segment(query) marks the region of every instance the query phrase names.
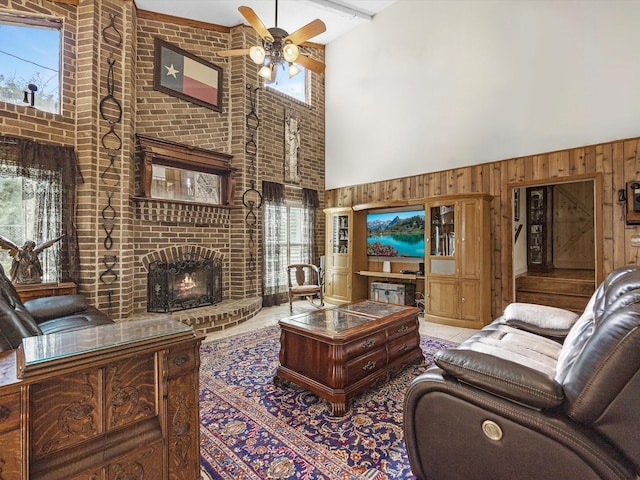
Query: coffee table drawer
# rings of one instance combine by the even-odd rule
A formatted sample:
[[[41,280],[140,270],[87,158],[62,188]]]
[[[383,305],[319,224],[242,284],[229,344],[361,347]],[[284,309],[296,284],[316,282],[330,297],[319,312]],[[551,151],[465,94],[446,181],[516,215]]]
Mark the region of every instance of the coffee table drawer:
[[[360,380],[387,366],[387,355],[386,348],[381,348],[364,355],[356,358],[346,363],[346,371],[347,385],[351,385]]]
[[[346,360],[349,360],[367,353],[385,345],[386,341],[386,335],[385,331],[380,331],[363,338],[359,339],[344,346],[344,355]]]
[[[388,339],[392,339],[396,337],[408,334],[410,332],[415,332],[417,329],[417,323],[415,318],[413,318],[387,328],[386,332]]]
[[[395,339],[389,343],[388,347],[389,359],[390,362],[404,355],[408,352],[414,349],[419,348],[419,337],[415,332],[411,332],[411,333]]]

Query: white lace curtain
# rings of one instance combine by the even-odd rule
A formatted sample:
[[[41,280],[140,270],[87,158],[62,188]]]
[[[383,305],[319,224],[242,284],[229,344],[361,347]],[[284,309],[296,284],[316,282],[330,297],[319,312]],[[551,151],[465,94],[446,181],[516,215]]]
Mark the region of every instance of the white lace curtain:
[[[287,301],[288,289],[286,270],[288,264],[287,239],[287,212],[285,186],[277,183],[264,181],[262,184],[263,208],[263,306],[273,306]],[[315,212],[319,203],[317,191],[309,189],[302,189],[302,240],[303,248],[301,259],[302,263],[316,263],[315,242]]]
[[[33,218],[28,219],[25,226],[24,239],[11,239],[15,241],[32,240],[39,244],[64,234],[62,241],[54,248],[45,250],[42,254],[41,261],[44,269],[50,268],[58,277],[50,280],[79,282],[79,257],[75,219],[76,182],[82,180],[77,164],[76,154],[72,147],[46,144],[18,137],[0,136],[0,175],[7,177],[23,177],[23,198],[31,198],[35,204],[32,212]]]

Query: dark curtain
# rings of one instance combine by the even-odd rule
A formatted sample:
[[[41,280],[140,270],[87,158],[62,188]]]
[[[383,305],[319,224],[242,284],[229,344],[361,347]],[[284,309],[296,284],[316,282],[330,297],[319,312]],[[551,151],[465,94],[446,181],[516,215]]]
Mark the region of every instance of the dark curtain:
[[[319,205],[319,201],[318,192],[315,190],[303,188],[302,192],[303,220],[302,225],[305,227],[302,233],[304,249],[302,253],[303,257],[307,259],[306,262],[318,265],[318,258],[316,258],[315,245],[315,212]]]
[[[286,283],[286,273],[287,261],[286,252],[281,251],[283,240],[286,246],[286,226],[284,222],[286,218],[285,191],[284,185],[272,182],[263,181],[262,186],[263,206],[262,204],[263,216],[263,306],[273,306],[285,302],[288,297],[288,287]]]
[[[76,180],[83,181],[78,165],[76,154],[72,147],[46,144],[18,137],[0,136],[0,174],[18,176],[49,184],[52,186],[34,193],[37,199],[36,210],[36,225],[34,229],[35,238],[30,238],[38,244],[51,239],[60,234],[65,235],[61,242],[59,270],[61,275],[61,281],[79,282],[79,252],[75,220],[76,212]],[[61,205],[61,209],[54,206]]]

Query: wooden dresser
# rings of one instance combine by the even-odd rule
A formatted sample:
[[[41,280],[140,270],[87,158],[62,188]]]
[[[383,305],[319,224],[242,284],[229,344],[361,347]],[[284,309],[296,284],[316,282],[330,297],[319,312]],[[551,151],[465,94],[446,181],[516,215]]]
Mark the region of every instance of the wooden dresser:
[[[18,350],[0,353],[0,479],[5,480],[131,480],[156,479],[195,480],[200,478],[199,425],[199,346],[202,339],[188,326],[167,317],[119,323],[70,332],[26,338]]]
[[[418,319],[418,308],[390,304],[366,300],[363,301],[301,314],[280,320],[281,333],[280,364],[274,377],[275,382],[290,381],[315,393],[328,401],[331,413],[338,416],[345,415],[350,401],[354,396],[369,389],[377,383],[383,381],[407,364],[422,358]]]

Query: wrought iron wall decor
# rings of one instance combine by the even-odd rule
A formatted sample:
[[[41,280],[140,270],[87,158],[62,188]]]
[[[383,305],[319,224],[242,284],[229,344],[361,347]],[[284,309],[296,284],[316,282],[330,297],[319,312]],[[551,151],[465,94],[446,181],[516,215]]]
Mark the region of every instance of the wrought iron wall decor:
[[[256,109],[256,97],[259,87],[254,87],[249,84],[246,85],[250,98],[250,110],[246,117],[246,126],[248,137],[245,147],[245,153],[248,160],[247,175],[250,179],[250,188],[243,193],[242,200],[243,204],[248,210],[245,216],[245,224],[248,229],[249,236],[247,245],[249,254],[248,259],[248,268],[250,272],[255,272],[256,268],[256,253],[255,232],[257,224],[257,217],[255,211],[261,207],[262,203],[262,197],[259,191],[255,188],[257,179],[256,162],[258,149],[256,139],[257,132],[260,122]]]
[[[102,225],[105,235],[103,242],[104,250],[111,251],[114,246],[113,232],[116,224],[117,212],[113,204],[113,199],[120,182],[120,176],[116,161],[116,157],[122,149],[123,144],[122,139],[116,130],[116,125],[122,121],[123,110],[121,102],[114,96],[115,82],[114,68],[116,63],[114,56],[114,50],[120,48],[122,44],[122,36],[116,26],[116,13],[109,13],[110,22],[101,32],[103,43],[109,47],[109,56],[107,60],[108,67],[105,81],[107,93],[99,102],[100,117],[108,123],[108,130],[101,138],[101,143],[109,158],[109,165],[100,173],[100,180],[106,187],[106,205],[101,211]],[[119,256],[111,254],[104,254],[102,260],[104,269],[98,278],[102,284],[109,286],[118,281],[118,274],[116,270]],[[110,288],[107,292],[108,302],[108,309],[111,314],[112,308],[112,297],[113,293]]]

